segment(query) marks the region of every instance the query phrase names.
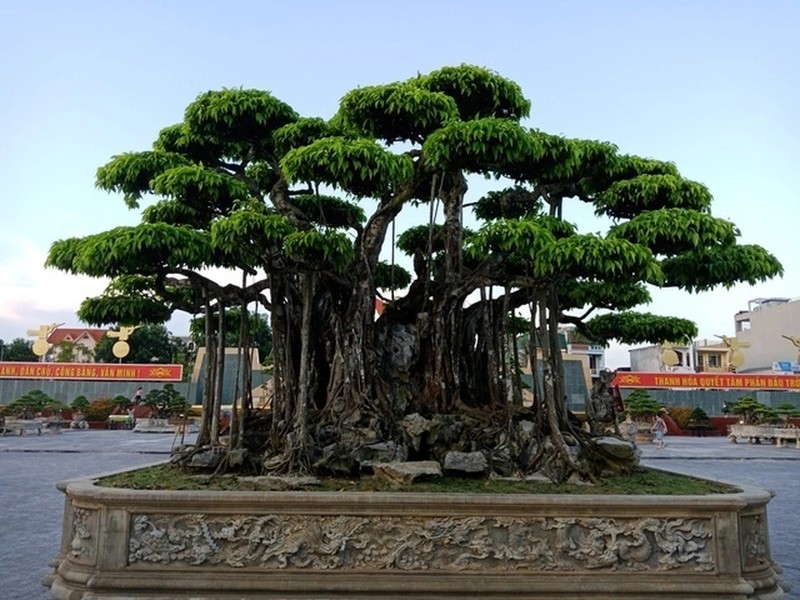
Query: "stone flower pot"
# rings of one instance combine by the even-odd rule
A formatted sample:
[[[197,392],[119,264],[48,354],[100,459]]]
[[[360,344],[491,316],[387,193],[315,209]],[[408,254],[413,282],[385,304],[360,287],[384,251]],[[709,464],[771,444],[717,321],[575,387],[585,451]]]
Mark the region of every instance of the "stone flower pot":
[[[324,599],[380,598],[388,600],[464,598],[542,599],[546,598],[678,600],[687,598],[776,600],[783,597],[770,556],[766,509],[771,496],[765,490],[746,488],[736,493],[695,496],[639,496],[427,493],[150,491],[101,488],[90,478],[58,484],[65,496],[62,544],[50,582],[54,600],[101,600],[261,598]]]

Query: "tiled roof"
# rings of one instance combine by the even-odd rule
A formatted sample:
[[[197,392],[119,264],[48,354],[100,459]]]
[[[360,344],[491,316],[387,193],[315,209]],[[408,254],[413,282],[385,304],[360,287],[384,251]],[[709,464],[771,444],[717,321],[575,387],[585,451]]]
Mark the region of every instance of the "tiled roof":
[[[47,339],[48,343],[55,345],[64,341],[69,341],[76,342],[81,339],[87,337],[92,339],[96,345],[108,330],[104,329],[86,328],[67,328],[59,327],[50,333]]]

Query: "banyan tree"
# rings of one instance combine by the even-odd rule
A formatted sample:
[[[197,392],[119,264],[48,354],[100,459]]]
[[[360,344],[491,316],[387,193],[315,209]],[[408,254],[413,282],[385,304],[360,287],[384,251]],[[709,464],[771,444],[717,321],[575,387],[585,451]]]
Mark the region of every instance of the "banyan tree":
[[[219,342],[234,308],[240,322],[240,347],[248,348],[248,312],[268,313],[274,335],[270,408],[253,411],[246,367],[240,372],[242,397],[224,453],[269,472],[355,473],[364,467],[364,449],[380,447],[405,460],[443,459],[447,452],[481,452],[491,470],[505,474],[543,473],[557,482],[575,476],[593,479],[615,468],[612,455],[576,422],[566,407],[558,327],[570,323],[591,340],[629,343],[679,341],[697,334],[691,321],[633,311],[649,301],[651,287],[678,287],[691,294],[740,282],[757,283],[782,272],[781,264],[762,247],[737,243],[737,226],[711,214],[711,194],[703,184],[683,178],[673,163],[620,153],[611,143],[552,135],[529,126],[530,102],[515,83],[488,69],[465,65],[445,68],[401,82],[359,87],[345,94],[331,119],[303,116],[268,92],[248,88],[205,92],[187,107],[182,122],[162,129],[150,150],[119,154],[98,170],[97,186],[121,194],[130,208],[141,208],[141,224],[53,243],[47,264],[68,272],[111,278],[104,295],[84,301],[78,316],[92,324],[163,322],[176,310],[204,316],[208,355],[220,357]],[[211,359],[206,377],[203,425],[195,448],[220,448],[219,427],[221,361]],[[598,220],[587,234],[570,221],[570,206],[591,203]],[[524,400],[522,369],[531,369],[530,400]]]

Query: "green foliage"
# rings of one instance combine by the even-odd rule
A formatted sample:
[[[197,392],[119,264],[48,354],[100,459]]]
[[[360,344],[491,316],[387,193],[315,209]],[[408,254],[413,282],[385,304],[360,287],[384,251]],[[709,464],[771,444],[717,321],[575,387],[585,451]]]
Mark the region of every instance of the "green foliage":
[[[777,420],[779,413],[770,407],[757,401],[753,398],[749,396],[744,396],[740,398],[730,407],[733,413],[739,415],[742,420],[745,424],[755,424],[768,423]]]
[[[259,356],[262,363],[272,354],[273,336],[268,316],[263,314],[248,313],[249,345],[259,348]],[[241,309],[237,307],[226,309],[224,321],[225,327],[224,346],[229,347],[240,347],[239,335],[240,331]],[[188,325],[192,339],[199,347],[205,346],[205,321],[201,318],[193,318]],[[214,318],[210,323],[212,335],[216,336],[218,328],[218,319]]]
[[[354,255],[352,241],[344,234],[332,231],[321,232],[314,230],[306,230],[292,233],[286,237],[284,247],[286,254],[298,263],[309,269],[316,270],[331,269],[338,272],[344,271],[352,262]]]
[[[9,343],[3,346],[2,361],[25,362],[31,362],[38,361],[39,357],[32,351],[33,341],[27,340],[23,338],[15,338]]]
[[[302,147],[322,138],[338,136],[344,133],[340,128],[320,118],[300,118],[296,121],[281,127],[273,131],[273,139],[275,146],[275,151],[278,156],[282,156],[292,149]]]
[[[409,83],[396,83],[385,85],[357,88],[347,93],[342,99],[339,114],[345,125],[358,131],[365,136],[384,140],[390,143],[398,141],[412,141],[421,142],[428,135],[445,124],[458,118],[458,109],[454,99],[443,93],[430,91],[417,85],[417,79]]]
[[[641,175],[633,178],[616,182],[595,198],[594,203],[597,214],[605,214],[614,218],[631,218],[644,211],[668,208],[681,208],[699,211],[708,211],[712,198],[707,188],[701,184],[670,175]]]
[[[151,409],[155,418],[168,418],[172,416],[177,416],[186,413],[190,406],[186,399],[176,390],[173,385],[168,383],[161,389],[156,389],[150,390],[144,398],[143,405]]]
[[[737,283],[746,282],[753,285],[783,274],[783,267],[777,259],[762,247],[757,245],[727,245],[709,247],[666,259],[661,264],[667,285],[679,287],[694,292],[710,290],[720,285],[728,289]]]
[[[82,412],[86,410],[90,403],[86,396],[79,395],[71,402],[70,407],[73,411],[78,412]]]
[[[643,283],[627,281],[597,281],[577,278],[579,279],[570,279],[560,282],[558,286],[558,296],[562,310],[568,310],[592,307],[613,310],[628,310],[640,305],[650,303],[652,299],[648,289]]]
[[[514,219],[541,214],[542,203],[539,197],[531,191],[520,186],[516,187],[497,191],[490,191],[477,202],[474,210],[477,218],[484,221],[496,219]]]
[[[320,225],[337,228],[350,228],[359,229],[366,219],[364,210],[358,205],[333,196],[314,194],[302,194],[291,197],[291,203],[303,212],[310,221]]]
[[[685,319],[628,311],[617,312],[595,316],[587,322],[587,326],[595,339],[608,341],[614,339],[625,344],[638,344],[645,343],[660,344],[666,340],[675,341],[689,341],[697,336],[697,326],[692,322]]]
[[[200,268],[211,265],[210,238],[206,234],[183,227],[177,227],[163,223],[144,223],[134,227],[118,227],[103,233],[88,236],[80,239],[74,238],[53,242],[45,264],[71,273],[88,275],[94,277],[112,277],[134,273],[153,273],[160,265],[187,268]]]
[[[437,172],[458,169],[474,173],[507,175],[513,177],[518,177],[518,165],[531,165],[544,156],[545,148],[541,140],[512,120],[489,117],[471,121],[450,123],[429,135],[423,145],[426,167]]]
[[[51,350],[55,352],[54,362],[72,362],[76,360],[80,349],[87,350],[87,349],[76,342],[64,340],[53,346]]]
[[[4,408],[4,414],[23,419],[32,419],[38,415],[43,414],[49,407],[60,406],[62,410],[67,407],[56,402],[56,400],[37,388],[26,393],[9,403]]]
[[[633,417],[652,417],[658,414],[661,407],[659,403],[655,401],[645,389],[634,389],[625,399],[625,410]]]
[[[190,136],[211,141],[218,149],[219,155],[232,159],[245,160],[249,157],[261,158],[270,155],[273,151],[273,131],[296,120],[299,116],[292,108],[264,90],[224,89],[219,91],[210,91],[202,94],[188,106],[185,112],[185,123]]]
[[[376,288],[387,290],[397,290],[406,288],[411,282],[411,274],[405,269],[397,265],[393,265],[383,262],[379,262],[376,266],[373,275]]]
[[[256,264],[268,257],[272,258],[282,253],[285,239],[296,230],[287,217],[279,214],[268,214],[253,210],[240,210],[228,216],[216,220],[211,226],[211,243],[214,251],[229,258],[234,264],[247,265]]]
[[[557,240],[551,252],[540,254],[541,259],[548,261],[559,271],[566,272],[571,276],[585,278],[597,278],[607,281],[635,281],[660,282],[662,278],[660,269],[651,252],[645,247],[621,239],[603,238],[597,235],[575,235]]]
[[[150,183],[153,178],[169,169],[188,164],[188,160],[177,152],[157,151],[131,152],[114,156],[111,161],[97,170],[96,179],[96,184],[98,188],[111,192],[122,193],[125,203],[131,208],[138,207],[141,196],[151,190]]]
[[[307,146],[290,150],[283,158],[281,164],[286,178],[291,182],[303,181],[329,185],[343,190],[356,196],[374,197],[393,192],[402,186],[410,184],[414,174],[414,165],[408,156],[391,154],[374,141],[366,139],[350,139],[339,137],[331,137],[315,141]]]
[[[740,231],[729,221],[715,218],[702,212],[680,208],[666,209],[642,212],[629,221],[613,226],[608,235],[646,246],[655,254],[671,256],[701,248],[711,244],[729,245],[734,243]]]
[[[171,363],[175,361],[176,347],[169,332],[163,324],[146,324],[135,329],[128,339],[130,350],[129,354],[122,359],[123,363],[141,364],[160,363]],[[95,359],[99,362],[114,363],[120,361],[113,353],[113,347],[120,339],[111,337],[105,334],[95,347]],[[119,331],[118,327],[113,331]]]
[[[419,77],[417,84],[434,92],[440,92],[454,99],[462,120],[471,120],[486,117],[498,117],[518,120],[529,116],[531,104],[523,95],[519,85],[488,69],[464,64],[458,66],[445,67]]]
[[[692,411],[690,415],[690,424],[697,425],[707,425],[709,422],[709,417],[705,410],[700,407],[695,407]]]
[[[185,165],[167,170],[153,178],[150,185],[153,192],[168,197],[174,198],[191,207],[199,209],[204,208],[218,214],[224,214],[232,208],[235,202],[248,199],[250,195],[248,188],[243,182],[229,175],[206,168],[200,165]]]
[[[788,402],[784,402],[779,404],[775,407],[776,412],[784,419],[795,418],[800,417],[800,407]]]

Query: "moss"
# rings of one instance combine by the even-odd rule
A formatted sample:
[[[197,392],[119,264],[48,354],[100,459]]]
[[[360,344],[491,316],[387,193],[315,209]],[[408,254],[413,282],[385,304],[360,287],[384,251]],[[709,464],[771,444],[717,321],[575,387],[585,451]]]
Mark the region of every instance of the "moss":
[[[443,477],[397,487],[379,481],[371,477],[356,479],[324,478],[305,488],[316,491],[366,492],[375,491],[455,493],[512,493],[559,494],[684,495],[700,495],[738,492],[736,488],[723,484],[662,471],[641,468],[631,475],[613,477],[593,485],[557,484],[501,479],[490,479],[486,480],[449,477]],[[190,473],[171,463],[126,472],[103,478],[98,482],[100,486],[144,490],[268,491],[278,489],[275,485],[252,479],[241,479],[235,476]]]

